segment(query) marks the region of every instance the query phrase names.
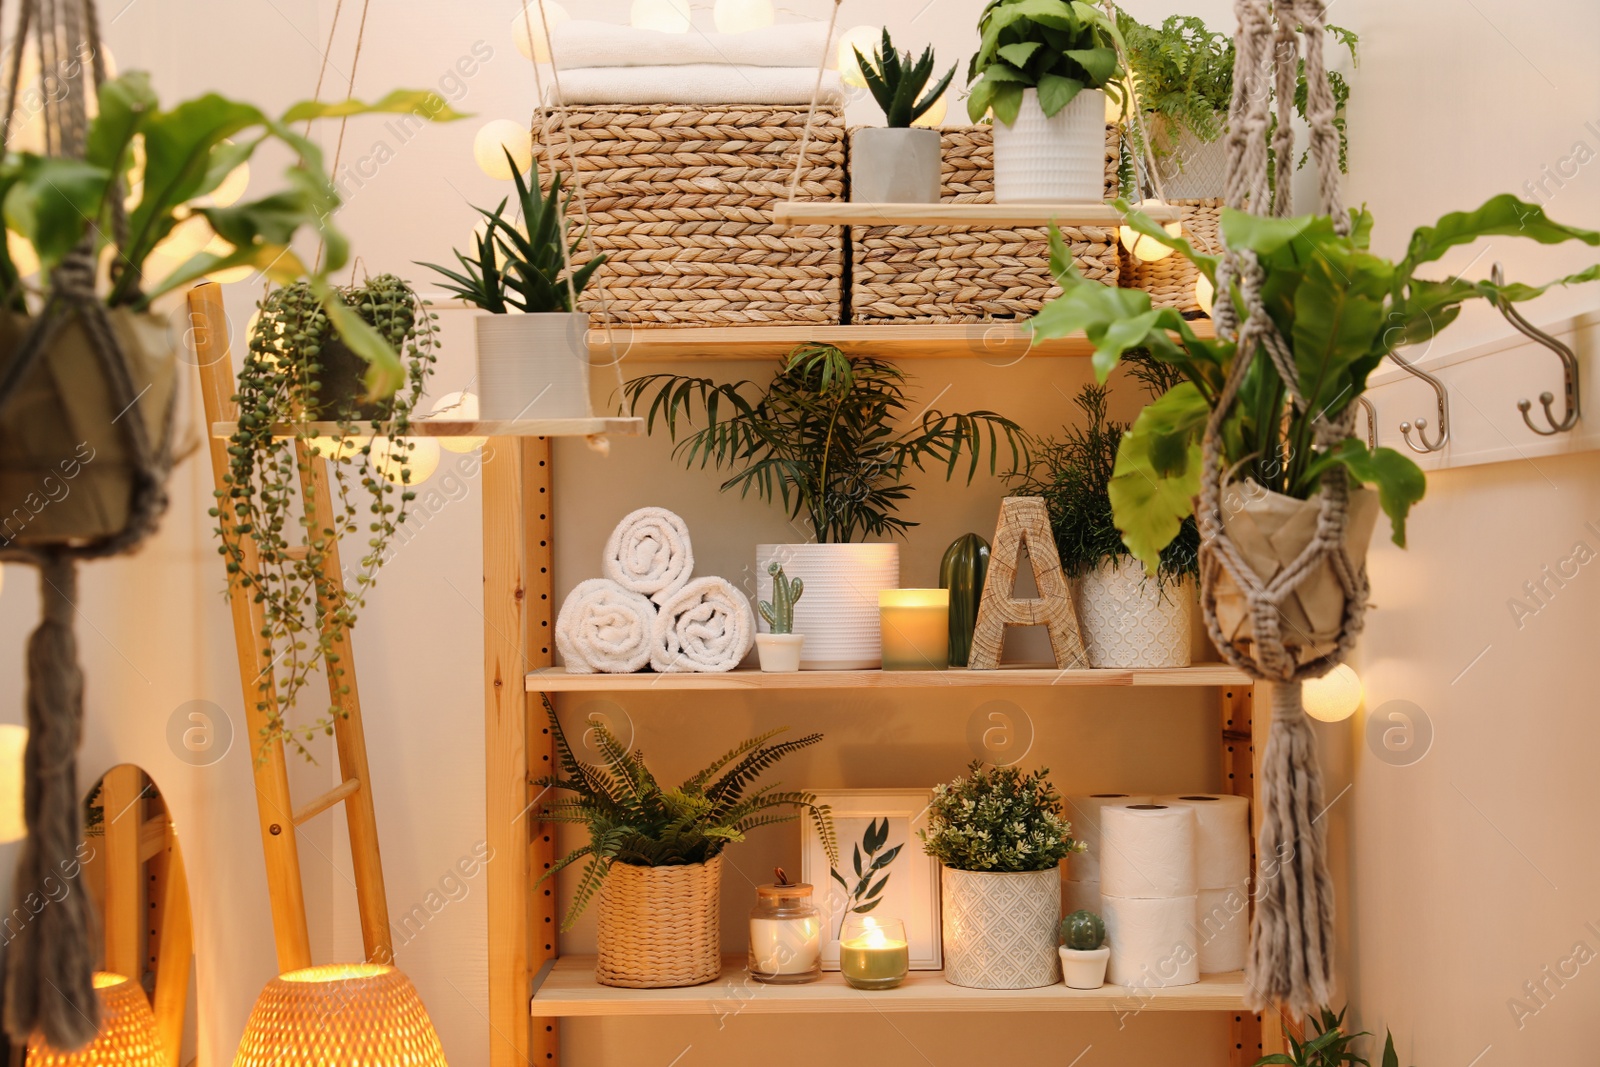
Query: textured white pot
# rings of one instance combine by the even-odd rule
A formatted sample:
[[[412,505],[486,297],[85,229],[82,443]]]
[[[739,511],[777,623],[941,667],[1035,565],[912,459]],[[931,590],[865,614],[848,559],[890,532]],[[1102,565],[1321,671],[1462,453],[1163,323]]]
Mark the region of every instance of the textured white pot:
[[[1163,591],[1154,580],[1147,579],[1140,563],[1127,556],[1103,563],[1073,583],[1074,602],[1091,668],[1187,668],[1191,662],[1190,636],[1195,597],[1193,582],[1169,583]]]
[[[942,143],[939,131],[925,128],[889,128],[867,127],[854,132],[851,143],[851,201],[857,203],[936,203],[940,200]]]
[[[480,418],[487,420],[591,418],[589,393],[588,315],[578,313],[553,313],[545,314],[480,314],[476,320]]]
[[[971,872],[942,867],[942,918],[945,979],[952,984],[971,988],[1018,989],[1052,985],[1061,980],[1056,938],[1060,912],[1059,872],[1055,866],[1043,871],[1015,873]]]
[[[1183,130],[1171,146],[1170,153],[1159,160],[1163,187],[1168,200],[1219,198],[1223,196],[1226,177],[1227,157],[1224,137],[1209,143],[1202,142],[1189,131]]]
[[[1017,119],[1010,127],[996,119],[994,125],[995,201],[1003,203],[1102,203],[1105,199],[1106,152],[1105,94],[1098,90],[1080,92],[1063,110],[1048,119],[1044,114],[1035,89],[1027,89]]]
[[[771,673],[788,673],[800,670],[801,654],[805,638],[803,634],[782,634],[760,633],[755,636],[761,671]]]
[[[1075,950],[1062,945],[1058,950],[1065,986],[1075,989],[1098,989],[1103,985],[1110,956],[1110,947],[1103,944],[1100,948],[1092,950]]]
[[[767,567],[772,560],[781,563],[788,578],[804,580],[804,591],[794,607],[794,630],[806,636],[800,659],[801,670],[856,670],[880,668],[882,660],[878,591],[899,588],[899,546],[895,544],[769,544],[756,546],[757,600],[771,601],[773,583]]]

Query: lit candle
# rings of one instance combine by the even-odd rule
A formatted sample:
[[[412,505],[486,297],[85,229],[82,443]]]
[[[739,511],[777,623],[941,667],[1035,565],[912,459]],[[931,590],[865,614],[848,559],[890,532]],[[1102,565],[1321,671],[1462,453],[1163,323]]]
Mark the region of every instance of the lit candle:
[[[898,589],[880,591],[879,600],[882,641],[883,670],[944,670],[948,664],[948,641],[949,591],[944,589]]]
[[[893,988],[901,984],[909,971],[909,950],[903,923],[897,919],[879,919],[869,916],[853,916],[846,921],[841,932],[840,955],[840,969],[848,984],[855,988],[871,990]]]
[[[820,977],[820,916],[812,900],[812,885],[784,883],[758,886],[758,902],[750,917],[748,967],[752,977],[760,981],[781,984],[808,982]]]

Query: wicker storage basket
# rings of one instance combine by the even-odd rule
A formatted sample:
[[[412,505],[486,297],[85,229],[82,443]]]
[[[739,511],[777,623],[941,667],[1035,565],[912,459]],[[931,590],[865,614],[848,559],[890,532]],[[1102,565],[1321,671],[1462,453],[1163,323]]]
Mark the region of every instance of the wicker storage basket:
[[[852,241],[851,321],[856,324],[936,324],[1015,320],[1033,315],[1059,291],[1049,272],[1048,229],[1042,228],[958,227],[900,227],[854,227]],[[993,146],[989,126],[944,128],[942,202],[993,203]],[[1081,271],[1090,279],[1116,285],[1119,267],[1115,227],[1071,227],[1062,229]],[[1115,196],[1118,134],[1115,126],[1107,126],[1106,196]]]
[[[1183,312],[1201,311],[1195,294],[1198,272],[1191,262],[1175,254],[1153,263],[1142,261],[1121,250],[1120,283],[1123,287],[1143,289],[1151,295],[1153,307],[1173,307]],[[1222,199],[1185,200],[1176,198],[1169,204],[1183,209],[1183,234],[1198,252],[1212,254],[1221,253],[1219,232]]]
[[[590,225],[581,261],[601,251],[609,257],[580,301],[581,309],[595,315],[598,328],[603,307],[615,322],[660,327],[720,325],[838,325],[842,314],[844,255],[834,226],[779,227],[772,224],[773,205],[786,199],[807,117],[807,106],[604,105],[573,107],[554,114],[533,136],[541,170],[570,173],[567,137],[572,138]],[[841,108],[825,104],[817,109],[797,200],[843,200],[845,181],[845,134]]]
[[[720,977],[720,892],[721,856],[698,865],[642,867],[613,862],[602,884],[598,928],[597,982],[604,985],[633,988],[682,987],[702,984]]]

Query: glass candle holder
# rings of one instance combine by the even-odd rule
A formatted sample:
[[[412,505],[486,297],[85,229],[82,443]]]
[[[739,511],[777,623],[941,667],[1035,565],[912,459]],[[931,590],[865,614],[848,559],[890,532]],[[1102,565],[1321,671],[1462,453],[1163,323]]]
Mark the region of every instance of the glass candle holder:
[[[909,971],[909,949],[903,920],[892,918],[879,918],[869,915],[851,915],[842,924],[840,944],[840,969],[848,984],[856,989],[877,990],[894,988],[903,982]]]
[[[801,984],[819,979],[821,972],[821,926],[819,912],[813,901],[813,886],[800,883],[781,885],[761,885],[757,887],[758,901],[750,916],[748,970],[754,980],[775,984]]]
[[[897,589],[879,591],[879,601],[882,644],[882,669],[887,670],[945,670],[948,665],[949,591],[944,589]]]

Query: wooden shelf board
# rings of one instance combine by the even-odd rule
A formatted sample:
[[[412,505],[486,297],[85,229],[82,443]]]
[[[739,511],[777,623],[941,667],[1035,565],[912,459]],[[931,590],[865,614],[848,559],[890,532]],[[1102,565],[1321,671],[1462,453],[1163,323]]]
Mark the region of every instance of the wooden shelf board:
[[[1056,204],[988,203],[887,204],[811,201],[807,202],[780,202],[774,209],[774,221],[779,225],[952,226],[1017,226],[1042,227],[1054,222],[1059,225],[1118,226],[1125,216],[1113,206],[1105,203]],[[1175,207],[1144,209],[1147,216],[1159,223],[1182,221],[1182,211]]]
[[[609,691],[613,692],[743,690],[977,687],[1195,687],[1251,684],[1247,675],[1224,664],[1205,664],[1186,668],[1121,670],[1059,669],[1044,667],[1009,667],[994,671],[951,670],[941,671],[806,671],[791,673],[767,673],[747,668],[724,673],[571,674],[561,667],[529,672],[525,684],[529,692]]]
[[[825,973],[819,981],[797,986],[770,986],[749,979],[742,959],[729,958],[718,981],[695,987],[663,989],[624,989],[599,985],[594,979],[594,957],[572,956],[556,959],[531,998],[531,1014],[536,1018],[681,1015],[849,1013],[1237,1011],[1243,1007],[1246,990],[1241,972],[1206,976],[1196,985],[1135,990],[1110,984],[1097,990],[1073,990],[1061,985],[1021,990],[989,990],[958,987],[945,982],[942,972],[913,972],[900,988],[868,992],[851,989],[837,972]]]
[[[441,438],[466,437],[540,437],[605,435],[638,436],[644,433],[644,419],[600,417],[584,419],[503,420],[471,420],[413,419],[406,436]],[[341,431],[338,423],[314,422],[306,424],[282,424],[273,429],[277,436],[288,438],[306,431],[318,436],[336,437]],[[219,422],[212,425],[212,437],[226,438],[231,436],[238,424],[232,422]],[[354,433],[359,437],[366,424],[357,420]]]

